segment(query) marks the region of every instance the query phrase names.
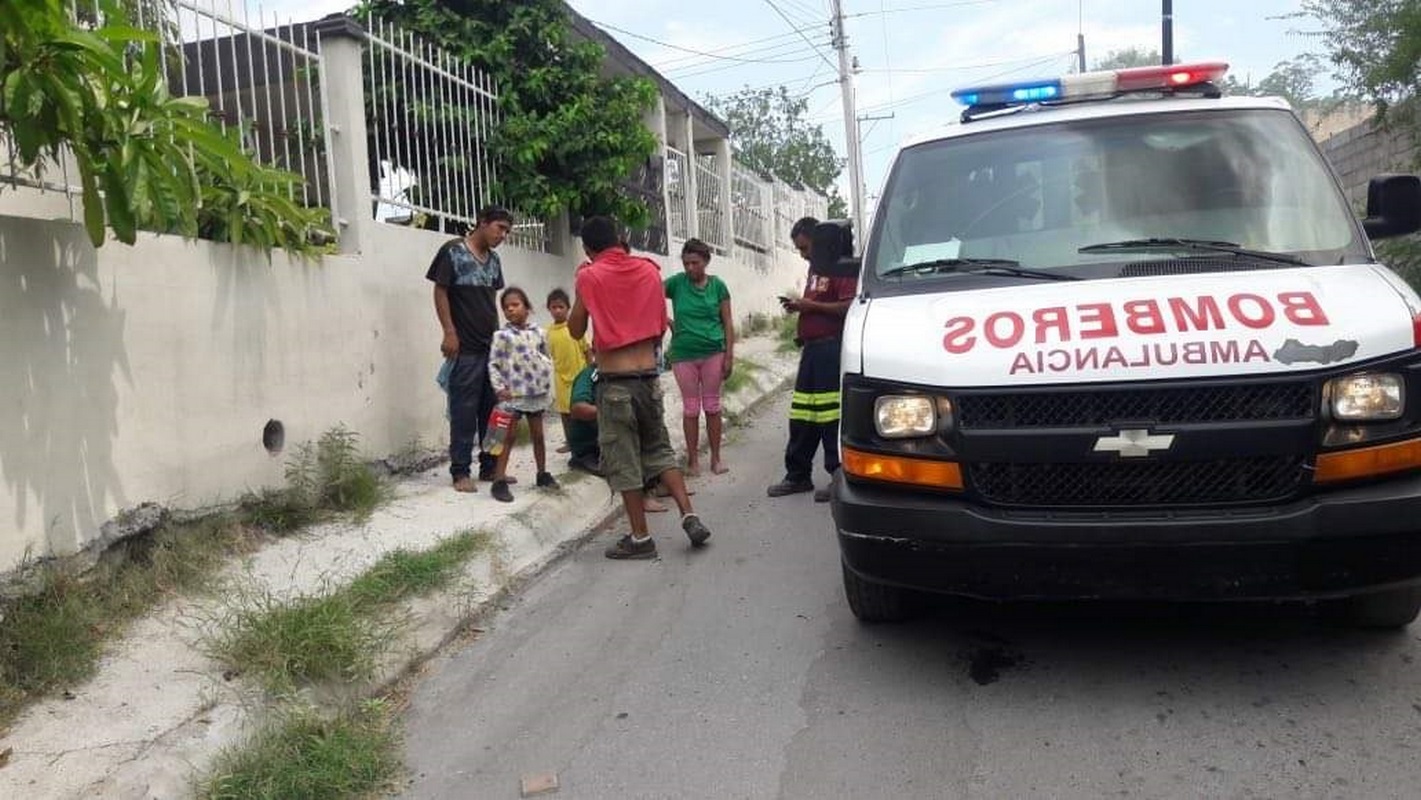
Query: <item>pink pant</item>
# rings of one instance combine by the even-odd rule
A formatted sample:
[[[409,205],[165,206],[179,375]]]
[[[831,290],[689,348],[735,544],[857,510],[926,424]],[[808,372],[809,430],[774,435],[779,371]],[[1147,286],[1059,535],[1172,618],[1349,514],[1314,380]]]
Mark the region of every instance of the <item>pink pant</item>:
[[[703,409],[706,414],[719,414],[721,410],[721,390],[724,353],[718,353],[699,360],[672,363],[672,369],[683,400],[683,411],[685,418],[697,418]]]

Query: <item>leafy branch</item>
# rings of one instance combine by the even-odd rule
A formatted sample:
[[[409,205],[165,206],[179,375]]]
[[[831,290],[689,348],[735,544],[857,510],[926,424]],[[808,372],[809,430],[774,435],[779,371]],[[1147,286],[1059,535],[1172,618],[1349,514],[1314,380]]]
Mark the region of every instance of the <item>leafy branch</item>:
[[[101,246],[109,229],[119,241],[133,245],[138,230],[196,236],[307,253],[317,250],[316,240],[328,235],[325,209],[307,209],[291,200],[302,177],[262,165],[243,152],[234,134],[225,134],[210,122],[205,98],[174,97],[168,89],[162,44],[156,34],[130,26],[125,3],[102,0],[100,17],[88,28],[77,23],[64,0],[32,0],[21,3],[0,3],[0,127],[11,133],[18,163],[27,170],[60,160],[67,149],[76,163],[82,189],[85,227],[94,246]]]

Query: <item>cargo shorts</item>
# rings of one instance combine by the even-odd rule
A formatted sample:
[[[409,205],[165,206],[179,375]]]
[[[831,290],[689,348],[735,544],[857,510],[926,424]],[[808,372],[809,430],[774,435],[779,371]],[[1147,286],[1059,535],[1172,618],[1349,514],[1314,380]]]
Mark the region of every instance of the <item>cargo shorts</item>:
[[[664,421],[663,394],[659,375],[603,375],[598,376],[595,392],[598,421],[598,442],[601,453],[601,468],[611,489],[616,492],[639,490],[668,470],[678,467],[679,463]]]

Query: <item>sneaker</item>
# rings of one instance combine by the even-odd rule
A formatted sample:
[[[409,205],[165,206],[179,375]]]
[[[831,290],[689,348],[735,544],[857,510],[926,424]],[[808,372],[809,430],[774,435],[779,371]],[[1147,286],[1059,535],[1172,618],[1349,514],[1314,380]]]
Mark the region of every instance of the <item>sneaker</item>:
[[[513,502],[514,498],[509,486],[510,481],[503,479],[493,481],[491,494],[494,499],[501,502],[508,503]]]
[[[682,517],[682,526],[693,546],[698,547],[702,546],[711,536],[711,531],[703,524],[698,515],[691,513]]]
[[[808,480],[800,481],[795,481],[787,479],[776,484],[769,486],[767,490],[767,495],[772,498],[801,493],[805,493],[814,491],[814,486],[812,482]]]
[[[814,491],[813,498],[816,503],[828,503],[831,498],[831,490],[828,486]]]
[[[538,473],[536,480],[536,485],[538,488],[555,490],[560,488],[559,484],[551,473],[545,471]]]
[[[625,535],[612,544],[603,552],[608,559],[625,560],[638,560],[656,558],[657,552],[654,539],[649,537],[642,542],[635,542],[630,535]]]

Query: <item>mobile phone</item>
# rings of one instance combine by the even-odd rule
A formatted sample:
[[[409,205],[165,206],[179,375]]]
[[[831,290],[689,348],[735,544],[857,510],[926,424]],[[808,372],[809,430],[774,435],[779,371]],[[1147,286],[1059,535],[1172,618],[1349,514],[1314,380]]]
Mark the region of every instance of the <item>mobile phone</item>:
[[[784,295],[778,295],[777,297],[779,301],[783,304],[791,302],[792,298]]]

